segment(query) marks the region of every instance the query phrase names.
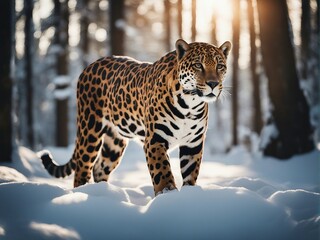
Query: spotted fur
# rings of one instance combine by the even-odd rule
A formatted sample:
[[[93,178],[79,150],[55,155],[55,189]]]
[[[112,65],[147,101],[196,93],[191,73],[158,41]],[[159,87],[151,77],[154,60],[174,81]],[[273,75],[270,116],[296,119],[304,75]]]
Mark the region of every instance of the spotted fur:
[[[70,161],[64,165],[58,166],[54,164],[50,153],[43,153],[41,157],[44,166],[54,177],[65,177],[75,171],[74,188],[90,181],[92,171],[95,182],[107,181],[111,172],[117,167],[128,143],[128,139],[136,139],[143,144],[147,163],[154,187],[155,194],[177,188],[171,171],[168,151],[179,146],[181,172],[183,180],[183,185],[194,185],[198,177],[206,131],[208,123],[208,102],[216,100],[223,88],[223,79],[226,72],[226,61],[231,45],[228,41],[218,47],[205,43],[193,43],[189,44],[180,39],[176,43],[176,50],[168,53],[155,63],[142,63],[127,57],[105,57],[94,62],[85,69],[80,76],[77,87],[77,136],[74,152]]]

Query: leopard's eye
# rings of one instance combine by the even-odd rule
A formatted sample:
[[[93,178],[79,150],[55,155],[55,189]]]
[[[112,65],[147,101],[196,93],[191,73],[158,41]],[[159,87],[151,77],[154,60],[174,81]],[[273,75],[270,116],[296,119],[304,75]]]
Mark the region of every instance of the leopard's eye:
[[[194,64],[193,65],[193,66],[195,69],[202,70],[202,64],[200,63],[196,63]]]
[[[217,67],[218,71],[219,70],[225,69],[225,65],[221,64],[218,64]]]

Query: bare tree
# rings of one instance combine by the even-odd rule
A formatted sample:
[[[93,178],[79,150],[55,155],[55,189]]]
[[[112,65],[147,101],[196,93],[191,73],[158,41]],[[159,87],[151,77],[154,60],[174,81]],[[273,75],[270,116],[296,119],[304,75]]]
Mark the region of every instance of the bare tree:
[[[11,70],[12,46],[13,39],[14,33],[13,23],[14,19],[14,11],[15,1],[8,0],[0,1],[0,11],[2,18],[2,22],[0,30],[0,53],[1,51],[0,60],[0,95],[2,100],[0,102],[0,130],[1,134],[0,141],[0,162],[12,161],[12,144],[13,140],[12,131],[12,121],[11,117],[12,107],[12,87]]]
[[[88,4],[89,0],[82,0],[80,1],[79,2],[79,6],[81,14],[80,21],[80,45],[83,53],[82,62],[83,60],[83,65],[84,67],[88,65],[89,63],[87,59],[88,58],[89,50],[89,41],[88,26],[89,28]]]
[[[211,43],[214,43],[212,44],[217,45],[217,32],[216,19],[217,21],[216,17],[216,13],[214,12],[211,19]]]
[[[27,107],[26,105],[27,117],[27,143],[32,149],[34,146],[34,135],[33,122],[34,124],[33,113],[34,108],[33,99],[33,56],[33,31],[34,33],[33,24],[33,1],[26,0],[24,1],[25,15],[25,25],[24,29],[25,35],[25,77],[26,99]]]
[[[240,0],[234,0],[233,3],[233,18],[232,23],[233,35],[232,40],[233,38],[233,47],[232,54],[233,52],[232,79],[232,145],[237,145],[238,143],[238,74],[239,66],[238,62],[239,58],[239,50],[240,28]]]
[[[68,38],[69,14],[68,7],[68,0],[62,1],[58,0],[54,0],[55,6],[54,11],[56,27],[56,32],[54,42],[60,50],[57,53],[57,58],[56,62],[57,72],[59,79],[67,80],[67,76],[69,71],[68,62],[69,64],[68,57],[68,45],[69,47]],[[56,102],[56,142],[57,146],[68,146],[68,96],[66,95],[62,97],[57,97]],[[59,81],[61,80],[55,82],[56,86],[56,91],[62,91],[69,87],[69,81]],[[61,76],[65,76],[62,79]]]
[[[124,23],[125,19],[124,12],[124,0],[109,0],[109,5],[110,27],[110,33],[111,37],[110,40],[111,54],[114,55],[124,55]]]
[[[301,64],[302,62],[301,71],[302,79],[306,79],[308,76],[308,63],[310,59],[310,51],[309,47],[310,47],[311,26],[311,17],[310,0],[302,0],[301,3],[302,12],[301,19]]]
[[[319,34],[320,28],[320,9],[319,11],[320,5],[320,0],[315,1],[317,2],[316,18],[316,25],[317,33]],[[319,39],[319,35],[318,36]]]
[[[196,26],[196,20],[197,16],[196,12],[197,8],[197,2],[196,0],[192,0],[192,14],[191,19],[192,17],[191,30],[191,40],[193,43],[196,39],[196,33],[197,35]]]
[[[271,112],[272,118],[269,119],[269,123],[274,130],[269,139],[263,147],[264,154],[282,159],[290,158],[293,155],[307,152],[314,149],[313,132],[309,117],[309,107],[299,85],[299,81],[296,69],[295,57],[289,30],[290,29],[288,12],[286,0],[257,0],[260,28],[260,33],[263,61],[268,80],[268,87],[272,108]]]
[[[181,0],[177,0],[177,14],[178,30],[178,34],[179,38],[182,38],[183,24],[182,11],[183,13],[183,1]]]
[[[164,0],[164,15],[165,33],[165,42],[166,50],[169,51],[171,50],[171,5],[170,0]]]
[[[215,45],[218,45],[217,36],[216,13],[214,12],[211,19],[211,43]],[[220,102],[221,101],[217,101],[216,103],[211,106],[214,107],[216,112],[216,116],[215,114],[216,120],[217,128],[220,129],[222,128],[222,124],[221,111],[222,106]]]
[[[253,112],[252,121],[253,131],[259,134],[262,128],[262,118],[260,97],[260,81],[259,76],[257,73],[257,56],[256,37],[257,39],[255,28],[255,23],[253,3],[252,0],[248,0],[247,9],[249,25],[250,41],[250,60],[251,80],[253,88],[252,96],[253,102]]]
[[[319,49],[320,45],[320,6],[320,0],[317,0],[316,21],[316,25],[317,45],[317,49]],[[316,91],[314,92],[319,93],[320,89],[319,72],[320,71],[319,68],[317,68],[315,72],[316,80],[315,78],[313,90],[314,88],[315,90]],[[315,94],[314,99],[314,101],[318,103],[320,102],[320,98],[319,94]],[[317,63],[318,67],[319,65],[320,57],[320,54],[318,50],[316,53]],[[320,130],[318,127],[317,132],[317,140],[320,141]],[[320,120],[318,120],[319,121],[320,123]]]

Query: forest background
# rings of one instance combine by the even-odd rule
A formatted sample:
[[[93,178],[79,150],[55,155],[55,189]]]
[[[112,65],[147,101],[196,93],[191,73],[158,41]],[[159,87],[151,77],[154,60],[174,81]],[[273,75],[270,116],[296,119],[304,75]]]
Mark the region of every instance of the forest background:
[[[0,43],[0,97],[0,161],[11,161],[13,152],[17,151],[17,146],[25,146],[37,152],[45,146],[58,146],[65,147],[73,143],[75,138],[76,96],[76,85],[78,77],[85,66],[100,57],[113,54],[130,56],[142,61],[155,61],[167,52],[173,50],[175,41],[180,37],[189,42],[198,41],[208,42],[218,45],[229,39],[234,45],[229,59],[228,72],[225,85],[230,95],[210,106],[210,119],[207,148],[212,152],[221,153],[229,151],[234,146],[243,145],[250,151],[260,150],[263,155],[287,160],[294,155],[309,152],[319,147],[320,136],[319,69],[319,0],[226,0],[222,1],[190,0],[101,0],[1,0],[0,5],[1,16]]]

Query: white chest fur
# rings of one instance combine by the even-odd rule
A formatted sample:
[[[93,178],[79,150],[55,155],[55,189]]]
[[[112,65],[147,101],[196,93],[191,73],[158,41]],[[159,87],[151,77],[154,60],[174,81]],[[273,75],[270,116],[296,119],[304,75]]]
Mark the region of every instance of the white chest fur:
[[[163,119],[163,124],[167,125],[172,133],[171,137],[160,132],[159,134],[166,139],[169,143],[169,148],[170,150],[178,146],[188,145],[190,146],[198,144],[198,141],[192,142],[196,137],[200,135],[205,133],[207,126],[207,103],[203,102],[196,96],[185,96],[182,98],[179,94],[174,96],[174,106],[185,118],[180,118],[176,116],[173,118],[168,116],[167,118]],[[201,140],[199,137],[199,141]]]

